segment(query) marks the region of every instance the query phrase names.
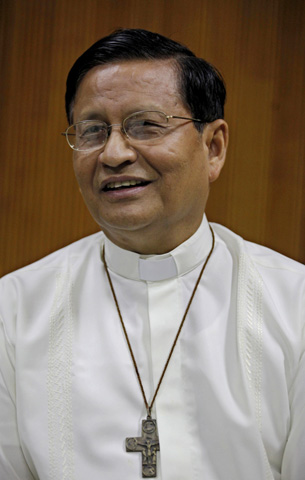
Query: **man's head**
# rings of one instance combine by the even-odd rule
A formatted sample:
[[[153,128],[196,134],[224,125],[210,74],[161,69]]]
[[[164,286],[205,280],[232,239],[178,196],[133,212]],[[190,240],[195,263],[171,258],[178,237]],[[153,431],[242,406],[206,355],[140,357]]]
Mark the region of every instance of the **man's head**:
[[[116,31],[110,35],[101,39],[95,43],[79,57],[71,69],[67,78],[66,101],[66,111],[69,124],[73,123],[73,108],[76,92],[81,81],[88,72],[95,66],[124,61],[141,60],[151,60],[172,59],[177,70],[177,79],[179,92],[182,100],[191,113],[192,117],[203,119],[206,123],[224,117],[224,107],[226,92],[223,80],[219,72],[209,63],[198,57],[185,46],[159,34],[140,29],[125,29]],[[203,128],[198,123],[197,129]]]
[[[227,126],[222,118],[223,112],[224,88],[218,73],[204,61],[196,58],[188,49],[158,35],[148,32],[128,30],[117,33],[98,42],[98,47],[91,47],[76,63],[69,74],[68,83],[67,104],[72,126],[71,138],[78,139],[74,154],[74,170],[87,207],[108,238],[121,247],[145,254],[166,252],[176,247],[194,233],[201,222],[208,196],[210,183],[217,179],[224,162],[228,135]],[[189,62],[205,64],[200,74],[189,69],[186,77],[181,61],[184,65]],[[138,49],[136,43],[142,35],[154,43],[146,50],[141,43]],[[156,119],[156,115],[164,115],[164,121]],[[188,89],[186,81],[187,76],[192,80]],[[136,57],[137,50],[143,50],[140,58]],[[206,78],[207,92],[204,87],[202,78]],[[132,42],[133,48],[127,48]]]

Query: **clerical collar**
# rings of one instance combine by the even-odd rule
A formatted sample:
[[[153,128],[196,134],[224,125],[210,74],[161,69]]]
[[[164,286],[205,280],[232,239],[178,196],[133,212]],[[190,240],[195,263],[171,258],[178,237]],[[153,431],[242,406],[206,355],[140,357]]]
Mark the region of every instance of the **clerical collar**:
[[[112,243],[109,239],[105,238],[105,254],[107,263],[110,270],[122,276],[133,280],[154,281],[160,281],[183,275],[190,271],[203,262],[206,258],[211,248],[212,242],[212,235],[205,215],[201,224],[197,231],[188,239],[183,243],[170,252],[160,255],[154,255],[148,256],[139,254],[123,249]]]

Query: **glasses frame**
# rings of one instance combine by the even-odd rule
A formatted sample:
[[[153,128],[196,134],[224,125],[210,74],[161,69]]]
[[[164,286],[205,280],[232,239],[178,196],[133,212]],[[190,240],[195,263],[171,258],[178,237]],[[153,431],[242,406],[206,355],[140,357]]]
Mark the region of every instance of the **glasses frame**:
[[[108,125],[106,122],[98,120],[84,120],[74,123],[76,124],[69,125],[65,131],[60,134],[65,136],[69,147],[76,151],[84,152],[97,150],[105,146],[111,133],[112,127],[120,127],[121,131],[129,140],[133,141],[133,140],[137,141],[136,139],[130,138],[126,130],[125,125],[128,120],[134,116],[143,113],[158,113],[164,115],[168,123],[170,119],[182,119],[195,122],[202,123],[206,123],[204,120],[187,117],[174,115],[168,115],[161,111],[155,110],[143,110],[134,112],[126,117],[121,123],[117,124],[112,124]],[[107,135],[104,143],[97,147],[93,147],[86,149],[82,149],[76,148],[72,146],[69,140],[69,136],[73,135],[76,136],[76,134],[68,132],[75,126],[89,122],[101,123],[105,125],[107,129]],[[144,139],[142,143],[145,143]]]

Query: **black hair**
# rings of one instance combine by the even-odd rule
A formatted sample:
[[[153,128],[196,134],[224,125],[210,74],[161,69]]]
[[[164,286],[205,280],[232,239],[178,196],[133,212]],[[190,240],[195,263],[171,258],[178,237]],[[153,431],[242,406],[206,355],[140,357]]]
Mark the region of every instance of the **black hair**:
[[[97,41],[76,60],[68,75],[65,100],[68,122],[72,124],[73,105],[78,87],[84,77],[93,67],[121,61],[173,59],[176,67],[179,92],[185,105],[190,111],[193,118],[200,119],[207,123],[224,117],[224,106],[226,95],[225,85],[221,75],[216,68],[203,59],[196,57],[194,53],[185,46],[162,35],[141,29],[120,29]],[[201,131],[202,125],[195,123],[196,128]]]

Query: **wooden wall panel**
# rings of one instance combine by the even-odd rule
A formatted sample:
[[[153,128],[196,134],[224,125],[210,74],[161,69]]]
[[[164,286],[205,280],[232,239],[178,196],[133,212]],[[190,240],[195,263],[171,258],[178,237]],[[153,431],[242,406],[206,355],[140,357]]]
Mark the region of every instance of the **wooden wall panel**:
[[[65,129],[64,96],[66,74],[76,57],[94,41],[119,27],[140,27],[160,32],[186,44],[198,54],[215,64],[225,76],[228,92],[226,117],[231,129],[230,145],[227,163],[221,178],[213,187],[208,207],[208,218],[224,224],[251,240],[265,244],[301,261],[305,262],[305,171],[304,94],[305,74],[305,4],[303,0],[190,0],[20,0],[1,0],[0,5],[1,92],[0,99],[1,156],[0,251],[0,275],[13,270],[98,229],[82,202],[72,171],[71,153],[60,133]]]

